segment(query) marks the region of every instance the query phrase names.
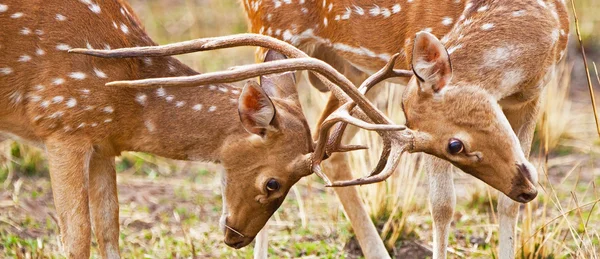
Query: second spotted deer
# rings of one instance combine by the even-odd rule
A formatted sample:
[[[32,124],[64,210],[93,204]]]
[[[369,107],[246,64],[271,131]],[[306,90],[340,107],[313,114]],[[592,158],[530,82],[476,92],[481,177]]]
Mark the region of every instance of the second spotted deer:
[[[520,202],[527,202],[536,197],[537,171],[528,160],[542,89],[553,75],[555,65],[564,57],[569,29],[568,14],[563,0],[460,0],[448,1],[426,0],[339,1],[323,0],[258,1],[243,0],[251,31],[282,39],[327,62],[350,78],[359,81],[383,67],[394,53],[401,53],[396,68],[413,69],[415,76],[409,81],[401,104],[404,109],[407,125],[413,130],[429,133],[435,143],[426,152],[433,155],[427,157],[434,230],[434,258],[445,258],[449,229],[456,201],[451,171],[452,165],[480,179],[502,192],[498,205],[500,229],[499,258],[514,258],[516,221]],[[370,245],[366,240],[376,235],[371,223],[353,221],[353,227],[367,229],[368,235],[357,235],[367,256],[378,257],[385,253],[381,244]],[[516,192],[511,187],[515,182],[528,188],[527,192]],[[360,210],[363,204],[348,202],[347,210]],[[311,81],[318,89],[325,90],[320,81],[310,74]],[[335,97],[328,102],[328,110],[332,110],[339,105]]]

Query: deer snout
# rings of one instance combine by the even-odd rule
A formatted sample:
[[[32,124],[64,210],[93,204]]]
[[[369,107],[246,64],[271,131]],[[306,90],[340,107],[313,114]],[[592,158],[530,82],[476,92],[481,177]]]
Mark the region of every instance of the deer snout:
[[[538,192],[536,187],[537,181],[537,173],[534,167],[530,163],[526,162],[527,163],[521,163],[516,165],[517,174],[516,178],[514,182],[513,189],[509,196],[517,202],[526,203],[532,200],[536,197]]]
[[[225,237],[224,241],[226,245],[233,248],[238,249],[245,247],[253,241],[254,237],[249,237],[241,235],[240,233],[231,229],[227,228],[225,231]]]

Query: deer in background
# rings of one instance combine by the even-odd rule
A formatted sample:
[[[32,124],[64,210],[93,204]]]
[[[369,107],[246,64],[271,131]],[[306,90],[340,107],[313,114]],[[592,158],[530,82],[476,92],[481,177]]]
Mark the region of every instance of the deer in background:
[[[250,243],[269,218],[281,204],[292,185],[302,177],[313,174],[324,154],[314,153],[312,137],[298,100],[293,73],[267,75],[259,70],[243,79],[261,76],[260,84],[250,80],[242,90],[223,82],[217,75],[205,74],[209,80],[190,87],[156,87],[140,89],[104,86],[108,81],[198,75],[195,71],[170,57],[148,57],[132,59],[103,59],[67,53],[73,47],[108,49],[119,47],[156,45],[146,34],[129,6],[121,0],[91,1],[53,1],[0,1],[0,8],[0,91],[0,135],[31,143],[46,150],[48,159],[54,200],[65,254],[68,258],[89,258],[92,227],[98,242],[100,256],[104,258],[119,258],[119,214],[114,158],[124,151],[147,152],[174,159],[219,162],[227,169],[223,179],[225,243],[236,249]],[[265,58],[266,64],[284,61],[285,56],[271,51]],[[367,108],[369,104],[351,85],[352,100]],[[321,61],[320,69],[336,71]],[[383,125],[387,130],[399,130],[398,126]],[[366,114],[379,114],[374,109],[366,109]],[[330,91],[344,93],[333,84]]]
[[[265,1],[242,0],[251,32],[267,35],[287,41],[310,54],[327,62],[353,80],[359,82],[385,65],[393,53],[400,53],[396,68],[413,69],[415,75],[410,81],[396,80],[408,84],[404,94],[402,104],[408,126],[413,130],[429,133],[437,142],[437,146],[425,152],[433,155],[426,158],[430,189],[430,198],[434,227],[434,258],[445,258],[450,225],[456,201],[451,171],[452,165],[480,179],[502,192],[499,199],[498,210],[500,230],[499,248],[500,258],[514,258],[515,226],[520,202],[528,202],[536,196],[537,172],[528,160],[542,90],[554,72],[554,66],[564,56],[569,30],[568,14],[563,0],[522,0],[518,1],[466,0],[443,1],[429,0],[336,1],[326,0],[307,1],[303,0]],[[387,257],[382,244],[372,245],[366,242],[378,236],[371,222],[352,217],[355,210],[363,211],[361,203],[338,193],[350,218],[366,256],[373,258]],[[528,192],[516,193],[505,187],[520,177],[527,179],[522,183],[530,187]],[[331,97],[323,114],[323,119],[340,105],[335,97]],[[327,90],[314,75],[309,74],[310,82],[320,90]],[[345,158],[336,159],[343,166]],[[351,131],[345,138],[352,138]]]

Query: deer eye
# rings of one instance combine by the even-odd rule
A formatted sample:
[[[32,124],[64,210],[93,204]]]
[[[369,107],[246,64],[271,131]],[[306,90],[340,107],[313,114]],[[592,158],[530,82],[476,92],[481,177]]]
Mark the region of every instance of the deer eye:
[[[280,185],[278,181],[274,179],[270,179],[267,183],[266,185],[266,189],[267,191],[272,192],[277,191],[280,187]]]
[[[464,151],[464,146],[462,142],[460,140],[456,139],[451,139],[448,144],[448,152],[454,155],[458,154]]]

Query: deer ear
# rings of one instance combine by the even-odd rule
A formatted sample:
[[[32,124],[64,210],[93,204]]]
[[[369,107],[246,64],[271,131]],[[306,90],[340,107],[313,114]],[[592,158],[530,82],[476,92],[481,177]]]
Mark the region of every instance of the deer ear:
[[[433,35],[427,32],[417,32],[414,43],[412,57],[412,68],[419,82],[422,91],[429,91],[438,92],[449,83],[452,77],[452,68],[449,56],[446,49],[438,39]]]
[[[266,75],[260,77],[261,86],[268,95],[274,97],[285,98],[292,95],[296,94],[296,84],[294,72],[285,72],[285,73]],[[268,50],[265,57],[264,62],[288,59],[285,55],[273,50]]]
[[[271,100],[259,85],[254,81],[248,81],[241,92],[238,103],[238,113],[243,126],[249,132],[264,137],[269,126],[272,125],[276,110]]]

